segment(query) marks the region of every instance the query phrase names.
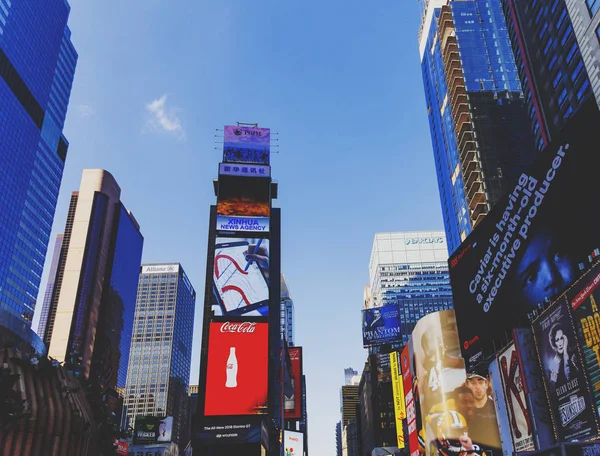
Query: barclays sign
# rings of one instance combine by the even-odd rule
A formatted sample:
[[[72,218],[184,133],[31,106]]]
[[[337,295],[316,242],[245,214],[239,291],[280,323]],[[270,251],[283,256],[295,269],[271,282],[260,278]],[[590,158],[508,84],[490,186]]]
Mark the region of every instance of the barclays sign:
[[[436,238],[430,237],[432,238],[409,238],[405,239],[405,245],[424,244],[441,244],[445,241],[443,237],[434,237]]]

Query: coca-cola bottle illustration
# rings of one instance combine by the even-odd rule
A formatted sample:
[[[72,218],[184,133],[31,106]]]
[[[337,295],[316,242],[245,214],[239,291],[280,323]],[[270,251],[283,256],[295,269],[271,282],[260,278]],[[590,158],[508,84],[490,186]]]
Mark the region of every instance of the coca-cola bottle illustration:
[[[235,350],[235,347],[230,347],[230,353],[227,361],[226,370],[226,388],[233,388],[237,387],[237,381],[238,363]]]

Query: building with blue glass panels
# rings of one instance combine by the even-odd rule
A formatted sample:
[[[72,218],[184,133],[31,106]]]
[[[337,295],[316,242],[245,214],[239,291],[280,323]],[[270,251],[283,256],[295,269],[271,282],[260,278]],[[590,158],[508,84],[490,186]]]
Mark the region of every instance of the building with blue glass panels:
[[[401,330],[401,347],[407,343],[417,321],[424,316],[435,311],[451,309],[453,305],[448,266],[448,250],[443,231],[423,231],[415,232],[375,233],[369,268],[371,297],[367,307],[376,307],[388,305],[398,305],[400,310]]]
[[[177,263],[155,265],[143,265],[139,279],[137,299],[125,391],[124,408],[127,415],[128,425],[133,428],[136,416],[173,416],[173,441],[184,447],[189,441],[190,433],[188,389],[191,364],[191,356],[196,293],[181,265]]]
[[[43,339],[47,343],[49,355],[59,361],[64,361],[66,366],[79,377],[88,379],[102,391],[115,391],[117,387],[124,387],[125,383],[143,244],[143,238],[137,221],[120,200],[121,190],[112,175],[106,171],[98,169],[85,169],[83,173],[79,190],[72,193],[50,304]]]
[[[69,143],[62,133],[78,56],[72,44],[67,24],[70,8],[67,0],[0,0],[0,283],[0,311],[9,312],[31,324],[47,249]]]
[[[523,94],[500,1],[480,0],[455,1],[447,0],[427,0],[424,4],[421,28],[419,32],[419,46],[427,108],[444,223],[449,250],[453,252],[496,203],[516,181],[521,172],[529,166],[535,157],[535,147]]]
[[[528,106],[531,127],[534,132],[537,147],[540,151],[559,133],[566,122],[593,93],[565,0],[502,0],[504,10],[517,66],[522,83],[523,90]]]

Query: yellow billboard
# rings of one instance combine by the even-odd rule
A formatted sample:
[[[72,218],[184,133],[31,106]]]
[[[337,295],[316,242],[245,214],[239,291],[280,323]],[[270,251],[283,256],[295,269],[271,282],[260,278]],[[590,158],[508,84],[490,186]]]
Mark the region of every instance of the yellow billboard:
[[[400,375],[398,357],[398,352],[392,352],[390,355],[390,368],[392,376],[392,384],[394,407],[395,418],[397,438],[397,444],[398,448],[404,448],[404,444],[403,421],[406,417],[406,413],[402,375]]]

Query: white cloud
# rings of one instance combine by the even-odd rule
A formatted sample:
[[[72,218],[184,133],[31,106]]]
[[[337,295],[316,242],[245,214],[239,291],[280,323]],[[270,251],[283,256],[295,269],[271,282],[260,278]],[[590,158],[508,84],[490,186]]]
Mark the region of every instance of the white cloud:
[[[87,118],[91,117],[95,115],[95,112],[92,106],[83,104],[78,106],[79,115],[83,118]]]
[[[179,119],[175,113],[179,110],[176,108],[168,108],[166,105],[167,99],[167,95],[165,94],[158,98],[152,101],[145,106],[149,116],[145,126],[145,131],[164,132],[172,135],[182,141],[185,137],[185,132]]]

